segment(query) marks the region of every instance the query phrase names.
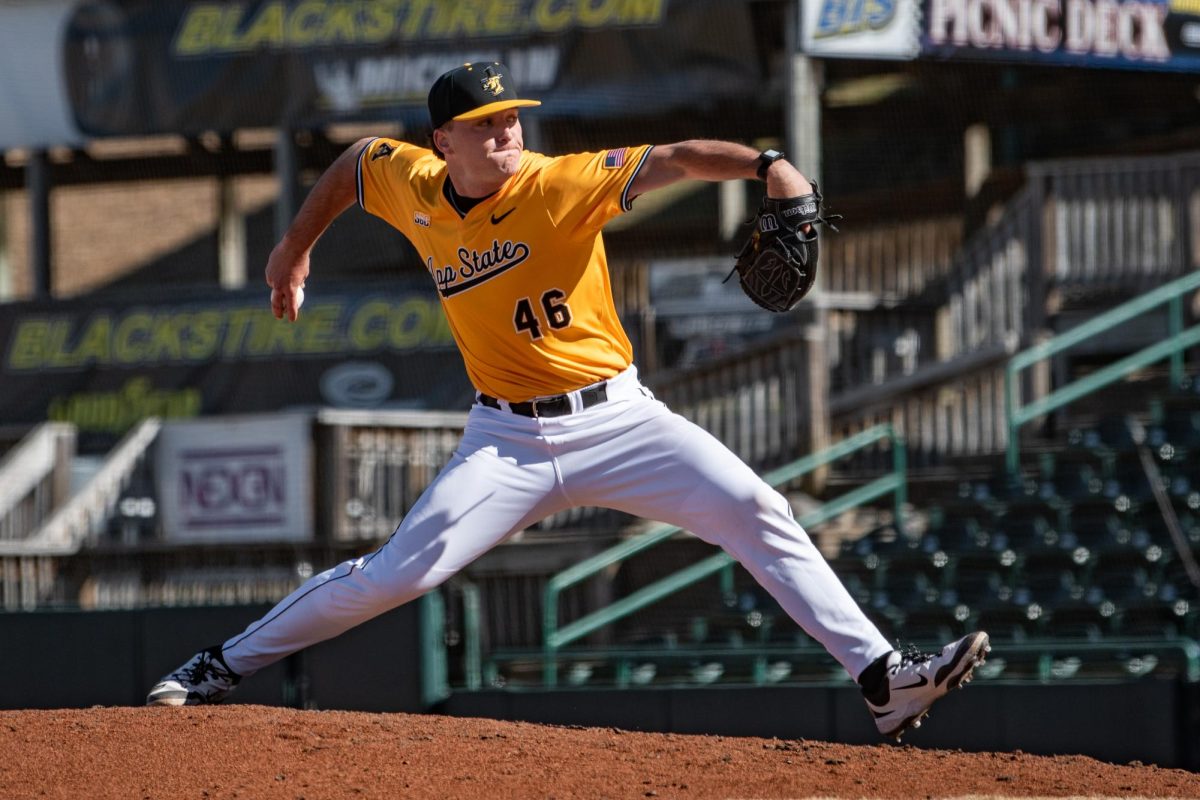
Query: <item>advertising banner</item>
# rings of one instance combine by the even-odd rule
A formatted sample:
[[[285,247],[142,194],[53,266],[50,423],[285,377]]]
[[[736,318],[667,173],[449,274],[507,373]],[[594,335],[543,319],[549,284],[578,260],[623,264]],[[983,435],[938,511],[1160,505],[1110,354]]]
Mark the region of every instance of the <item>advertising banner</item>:
[[[1166,71],[1200,71],[1200,0],[805,0],[801,4],[801,51],[819,57],[878,59],[910,59],[916,57],[949,60],[999,61]]]
[[[312,538],[312,452],[310,416],[302,414],[274,415],[169,422],[163,426],[156,443],[156,479],[164,538],[176,543],[199,543],[306,540]]]
[[[1128,69],[1200,71],[1200,0],[924,0],[922,56],[947,59],[991,60]]]
[[[160,298],[74,300],[0,305],[0,417],[4,424],[33,424],[47,419],[75,423],[83,450],[104,449],[145,416],[179,418],[321,406],[351,408],[467,409],[474,397],[439,301],[427,277],[415,276],[414,281],[343,289],[310,286],[308,299],[296,324],[273,319],[263,290],[193,292],[193,300],[171,303]]]
[[[801,39],[803,52],[814,56],[874,59],[913,59],[920,51],[919,0],[811,0],[801,3]]]
[[[765,79],[749,3],[714,0],[349,0],[79,0],[66,7],[60,0],[53,15],[0,4],[0,65],[53,61],[53,69],[34,73],[15,105],[6,105],[6,116],[22,118],[68,109],[60,126],[8,132],[0,122],[0,148],[30,144],[28,134],[98,137],[163,133],[192,134],[252,127],[314,127],[334,122],[394,120],[418,129],[427,125],[426,96],[437,75],[467,61],[498,60],[508,65],[523,95],[545,102],[538,114],[562,116],[656,113],[758,94]]]

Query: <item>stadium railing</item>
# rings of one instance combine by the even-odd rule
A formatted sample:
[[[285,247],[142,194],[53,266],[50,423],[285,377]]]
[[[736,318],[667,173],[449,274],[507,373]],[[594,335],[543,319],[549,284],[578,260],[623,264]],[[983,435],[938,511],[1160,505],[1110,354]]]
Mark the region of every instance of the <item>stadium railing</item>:
[[[66,497],[69,490],[70,468],[75,449],[76,432],[73,425],[47,422],[37,426],[22,438],[0,461],[0,542],[19,541],[41,525]]]
[[[1115,382],[1142,368],[1169,358],[1171,386],[1178,387],[1184,383],[1183,351],[1200,343],[1200,324],[1184,329],[1183,295],[1200,287],[1200,272],[1194,272],[1135,298],[1045,342],[1018,353],[1009,362],[1005,372],[1006,424],[1007,432],[1006,467],[1011,478],[1016,478],[1020,464],[1019,428],[1023,425]],[[1021,371],[1092,338],[1109,332],[1117,326],[1163,305],[1168,304],[1168,338],[1151,345],[1063,386],[1027,404],[1022,402],[1020,377]]]

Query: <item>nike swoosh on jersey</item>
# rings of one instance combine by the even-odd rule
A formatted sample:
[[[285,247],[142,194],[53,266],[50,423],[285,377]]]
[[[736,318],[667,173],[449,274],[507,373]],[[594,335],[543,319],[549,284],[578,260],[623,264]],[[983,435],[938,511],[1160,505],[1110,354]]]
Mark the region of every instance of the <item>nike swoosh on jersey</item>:
[[[499,224],[502,221],[514,211],[516,210],[516,207],[513,207],[503,214],[498,217],[493,214],[490,218],[493,225]]]

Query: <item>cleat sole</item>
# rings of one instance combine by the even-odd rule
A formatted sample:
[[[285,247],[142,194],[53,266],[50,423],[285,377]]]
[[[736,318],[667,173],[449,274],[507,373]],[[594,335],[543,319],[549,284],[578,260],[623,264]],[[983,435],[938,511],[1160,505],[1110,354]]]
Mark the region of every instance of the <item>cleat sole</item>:
[[[918,714],[908,718],[894,731],[885,735],[900,743],[902,735],[910,730],[915,729],[920,727],[921,721],[929,715],[928,708],[926,710]]]
[[[952,690],[956,688],[961,688],[965,683],[969,683],[972,677],[975,668],[985,663],[986,656],[990,651],[990,640],[984,635],[981,646],[977,649],[975,653],[968,655],[969,662],[965,669],[958,675],[950,679],[947,683],[947,690]]]
[[[146,705],[182,706],[186,704],[188,692],[185,690],[152,691],[146,698]]]

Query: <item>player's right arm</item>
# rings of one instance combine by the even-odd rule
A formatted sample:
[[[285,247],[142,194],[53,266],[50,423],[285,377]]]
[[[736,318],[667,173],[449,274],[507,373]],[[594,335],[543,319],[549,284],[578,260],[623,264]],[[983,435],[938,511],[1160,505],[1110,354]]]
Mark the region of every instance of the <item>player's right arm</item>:
[[[303,285],[309,273],[311,249],[330,224],[357,200],[356,171],[359,154],[373,139],[365,138],[352,145],[326,170],[308,195],[282,239],[273,249],[269,257],[265,273],[266,282],[271,288],[271,306],[275,317],[280,320],[286,315],[290,321],[295,321],[298,314],[297,288]]]
[[[756,179],[759,163],[759,151],[738,143],[712,140],[689,140],[672,144],[656,146],[649,154],[629,190],[630,200],[642,194],[686,179],[710,181],[721,181],[735,179]],[[785,160],[776,161],[767,173],[767,195],[778,198],[801,196],[813,191],[811,184],[795,167]]]

